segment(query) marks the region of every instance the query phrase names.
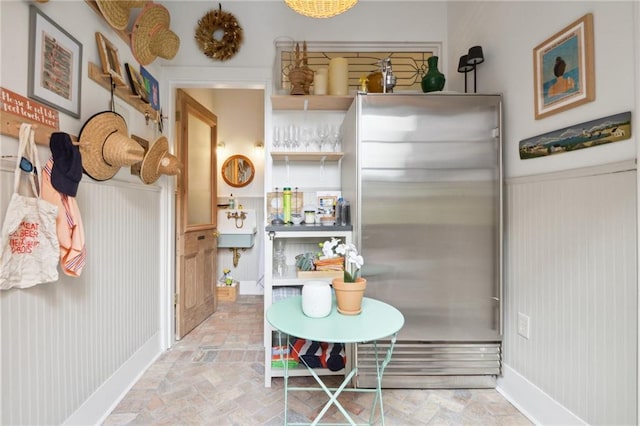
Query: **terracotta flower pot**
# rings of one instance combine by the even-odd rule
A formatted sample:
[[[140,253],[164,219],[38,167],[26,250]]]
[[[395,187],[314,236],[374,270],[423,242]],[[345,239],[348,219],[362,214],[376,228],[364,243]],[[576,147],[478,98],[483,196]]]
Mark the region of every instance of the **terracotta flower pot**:
[[[332,284],[336,295],[337,307],[338,312],[345,315],[355,315],[360,314],[362,310],[361,305],[367,281],[363,278],[357,278],[355,282],[346,282],[341,278],[334,278]]]

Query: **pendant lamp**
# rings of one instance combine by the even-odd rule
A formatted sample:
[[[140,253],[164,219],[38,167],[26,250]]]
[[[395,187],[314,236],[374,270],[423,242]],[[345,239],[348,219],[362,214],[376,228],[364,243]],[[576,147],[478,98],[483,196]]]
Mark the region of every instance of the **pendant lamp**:
[[[340,14],[352,8],[359,0],[285,0],[285,3],[296,12],[302,15],[314,18],[329,18]]]

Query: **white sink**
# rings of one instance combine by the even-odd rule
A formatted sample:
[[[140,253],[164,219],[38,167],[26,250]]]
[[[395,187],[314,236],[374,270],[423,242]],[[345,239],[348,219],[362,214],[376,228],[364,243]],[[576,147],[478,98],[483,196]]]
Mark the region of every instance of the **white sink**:
[[[218,234],[219,233],[217,246],[225,248],[250,248],[254,245],[257,232],[256,211],[252,209],[221,209],[218,210],[217,225]]]

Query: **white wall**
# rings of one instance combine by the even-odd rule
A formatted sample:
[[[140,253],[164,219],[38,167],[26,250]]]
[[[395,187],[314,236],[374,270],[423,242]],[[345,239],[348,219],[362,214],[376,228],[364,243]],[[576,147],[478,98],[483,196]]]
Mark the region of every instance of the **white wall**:
[[[200,51],[193,37],[193,32],[199,19],[209,11],[218,7],[218,3],[199,1],[173,1],[163,2],[171,12],[171,25],[180,28],[181,44],[180,50],[170,65],[222,68],[265,67],[272,68],[275,60],[274,39],[281,37],[292,38],[299,41],[363,41],[372,42],[395,41],[446,41],[447,29],[447,2],[430,1],[424,2],[408,1],[361,1],[355,7],[341,15],[330,19],[313,19],[302,16],[294,12],[280,0],[250,1],[233,1],[222,4],[223,10],[234,14],[243,30],[244,40],[238,53],[230,59],[223,62],[211,60]],[[200,73],[193,78],[207,80],[216,78],[216,74],[206,75]]]
[[[454,59],[476,44],[483,45],[486,61],[478,67],[478,86],[483,91],[504,93],[504,151],[507,179],[506,289],[505,364],[506,375],[499,385],[525,411],[541,424],[587,423],[592,424],[637,424],[637,251],[635,202],[636,198],[635,170],[622,174],[610,174],[618,166],[602,168],[598,166],[630,159],[621,169],[635,169],[636,138],[592,148],[535,159],[519,160],[518,143],[523,139],[619,112],[630,111],[637,115],[639,78],[637,33],[638,15],[633,2],[452,2],[449,8],[450,89],[463,90],[463,75],[456,72]],[[539,120],[533,118],[533,47],[587,13],[594,13],[596,101]],[[517,316],[519,312],[530,316],[532,335],[528,341],[517,334]],[[580,169],[568,175],[562,171]]]
[[[303,17],[290,10],[282,1],[242,1],[224,4],[222,9],[235,15],[244,31],[244,40],[238,53],[229,60],[222,62],[211,60],[202,53],[193,39],[194,26],[200,18],[218,5],[199,1],[164,2],[172,14],[171,25],[180,35],[182,41],[179,53],[171,63],[163,62],[162,83],[165,87],[186,87],[186,91],[218,116],[219,140],[225,142],[226,147],[218,153],[219,168],[226,157],[233,154],[245,154],[256,163],[256,180],[245,188],[230,188],[219,176],[218,185],[219,202],[224,202],[231,192],[247,207],[257,209],[259,229],[265,221],[263,197],[265,189],[272,190],[271,178],[263,175],[266,167],[264,153],[254,151],[249,135],[258,134],[257,124],[263,127],[262,137],[266,145],[271,143],[272,120],[269,99],[275,55],[275,40],[282,39],[325,41],[443,41],[446,37],[446,4],[442,2],[394,2],[392,7],[382,2],[362,2],[343,15],[327,20],[319,20]],[[263,272],[263,235],[259,235],[254,247],[243,252],[238,268],[232,268],[231,253],[223,249],[218,252],[218,276],[223,268],[230,267],[236,278],[241,280],[241,294],[262,293],[261,280]],[[261,106],[253,94],[243,93],[261,86],[266,98]],[[374,22],[402,22],[402,27],[373,25]],[[167,112],[171,115],[172,94],[163,93],[166,97]],[[250,120],[258,114],[264,114],[264,120],[255,123]],[[326,177],[313,190],[328,187]],[[241,101],[233,97],[241,96],[248,98]]]
[[[443,40],[446,35],[446,7],[444,3],[386,5],[382,3],[363,4],[342,16],[329,21],[317,21],[297,15],[280,2],[225,2],[225,10],[236,14],[245,32],[245,41],[238,55],[225,63],[212,61],[199,52],[192,35],[198,19],[217,5],[210,2],[167,2],[171,15],[171,27],[181,39],[181,48],[173,61],[158,60],[147,67],[159,80],[163,110],[171,117],[173,97],[168,94],[166,83],[172,79],[172,66],[189,67],[187,81],[219,82],[222,69],[230,70],[233,75],[225,80],[270,83],[274,55],[273,40],[279,36],[323,41],[340,40],[386,41],[391,40]],[[63,370],[54,390],[39,386],[37,404],[30,403],[27,398],[18,401],[4,396],[27,378],[45,364],[52,345],[77,346],[83,357],[94,357],[92,351],[100,349],[90,340],[76,339],[71,326],[62,324],[56,341],[40,340],[34,329],[19,337],[25,344],[33,339],[40,345],[38,350],[16,367],[15,358],[3,356],[0,372],[2,383],[2,422],[40,424],[62,423],[66,419],[72,423],[96,423],[142,369],[172,337],[166,332],[151,350],[136,338],[134,347],[128,347],[124,357],[107,352],[104,367],[98,370],[82,366],[68,372]],[[99,31],[118,47],[121,61],[135,63],[128,46],[82,1],[54,1],[37,6],[83,44],[82,115],[78,120],[60,113],[61,130],[76,135],[90,116],[109,108],[109,93],[87,77],[87,61],[99,64],[94,32]],[[171,329],[172,318],[162,315],[170,304],[167,298],[173,287],[173,270],[172,207],[173,180],[163,176],[157,184],[160,188],[159,210],[150,204],[141,216],[159,221],[158,246],[168,249],[155,256],[142,246],[135,254],[158,261],[147,277],[158,277],[159,303],[154,296],[126,308],[149,313],[149,306],[162,307],[154,321],[158,328]],[[27,96],[28,8],[30,1],[4,1],[0,3],[1,49],[0,86]],[[22,320],[6,307],[12,293],[26,296],[22,313],[27,314],[45,304],[45,314],[60,318],[76,309],[88,312],[89,318],[81,330],[91,331],[91,314],[117,312],[115,305],[125,300],[138,300],[126,294],[114,299],[92,299],[95,306],[82,297],[73,298],[63,306],[54,304],[54,295],[46,295],[40,302],[28,296],[35,291],[0,293],[1,344],[3,348],[12,343],[6,331]],[[153,141],[156,135],[154,124],[146,125],[141,115],[121,102],[117,102],[128,124],[128,131]],[[90,258],[93,275],[104,276],[117,264],[129,264],[119,259],[123,254],[114,249],[101,256],[105,263]],[[119,323],[107,324],[100,338],[111,339],[112,346],[120,346],[119,340],[132,338]],[[4,155],[16,152],[17,140],[1,136],[0,152]],[[123,168],[113,181],[138,185],[139,180]],[[87,236],[96,235],[103,224],[89,222]],[[123,271],[125,288],[136,289],[136,282],[128,286],[126,280],[137,276]],[[383,21],[401,23],[400,28],[372,25]],[[98,195],[110,185],[90,182]],[[98,242],[89,238],[88,249],[95,254],[101,253],[95,246]],[[169,124],[165,131],[172,146],[174,130]],[[101,284],[89,279],[81,284],[90,289]],[[113,234],[114,244],[127,236],[117,232]],[[43,162],[49,155],[47,147],[40,147]],[[126,219],[113,218],[114,226],[124,225]],[[27,392],[41,382],[29,381]],[[249,70],[260,70],[258,79],[245,77],[257,74]],[[63,281],[50,288],[62,290]],[[82,200],[80,208],[88,210]],[[113,197],[123,196],[117,190]]]
[[[449,72],[450,90],[464,91],[464,74],[456,72],[457,59],[473,45],[482,45],[486,61],[479,65],[477,72],[478,86],[481,92],[504,94],[504,136],[506,176],[511,177],[557,171],[635,158],[635,143],[633,139],[564,154],[520,161],[518,149],[521,140],[583,122],[635,109],[634,89],[638,79],[634,69],[634,32],[633,1],[597,2],[552,1],[473,2],[451,2],[449,9]],[[586,13],[594,13],[596,101],[538,120],[534,120],[533,48]]]
[[[87,264],[80,278],[71,278],[61,274],[58,282],[27,289],[0,292],[0,424],[96,424],[132,381],[162,351],[160,301],[169,297],[160,290],[166,278],[163,266],[169,263],[159,248],[168,245],[166,232],[159,224],[166,219],[167,201],[160,188],[168,178],[162,177],[155,185],[145,186],[124,167],[113,180],[97,183],[84,175],[77,197],[85,228],[87,255]],[[129,48],[93,10],[81,1],[55,1],[36,5],[83,45],[81,119],[75,119],[60,112],[60,130],[78,136],[83,123],[94,114],[109,109],[110,93],[87,77],[87,62],[100,63],[94,32],[99,31],[118,47],[121,62],[134,62]],[[0,4],[0,86],[27,97],[29,5],[36,2],[3,0]],[[117,109],[126,119],[129,132],[153,141],[156,135],[154,124],[146,125],[142,114],[118,100]],[[4,215],[11,192],[13,161],[0,160],[0,221],[4,220]],[[0,155],[16,155],[17,140],[0,135]],[[48,147],[42,145],[39,149],[42,165],[51,157]],[[147,68],[156,76],[159,72],[159,67],[153,64]]]
[[[351,11],[330,20],[315,20],[302,17],[289,10],[281,1],[232,1],[223,4],[224,10],[235,14],[244,30],[245,41],[236,57],[221,63],[207,58],[198,49],[192,34],[199,18],[218,4],[204,1],[166,1],[171,14],[171,26],[181,39],[181,48],[173,61],[158,60],[148,67],[159,78],[164,112],[171,117],[173,96],[166,90],[188,82],[196,87],[209,87],[220,81],[251,85],[270,83],[274,56],[273,40],[284,35],[298,40],[334,41],[443,41],[444,51],[438,67],[447,74],[447,90],[462,90],[462,75],[455,72],[458,57],[473,44],[482,44],[487,60],[477,71],[480,91],[504,93],[505,98],[505,138],[507,175],[513,177],[635,158],[634,142],[622,142],[536,160],[519,161],[517,150],[519,140],[572,124],[626,110],[636,110],[633,95],[639,79],[633,72],[633,26],[639,23],[633,19],[631,2],[432,2],[362,1]],[[9,344],[7,331],[21,320],[19,315],[34,311],[61,317],[74,310],[110,313],[120,301],[131,299],[126,294],[111,300],[95,299],[92,306],[81,294],[61,306],[51,294],[37,300],[27,292],[14,292],[24,298],[24,310],[16,313],[8,309],[8,292],[0,293],[0,344],[3,348],[0,372],[3,423],[58,424],[67,419],[73,423],[95,423],[151,358],[161,350],[156,344],[130,371],[125,367],[148,347],[138,342],[139,352],[122,358],[107,353],[106,367],[98,372],[81,366],[63,375],[57,383],[62,391],[40,388],[36,392],[43,403],[32,405],[25,398],[14,403],[6,394],[15,388],[12,377],[22,381],[46,362],[46,353],[56,346],[78,345],[82,357],[92,356],[92,341],[70,335],[72,327],[60,322],[60,339],[39,341],[38,352],[18,367],[4,355],[4,347]],[[533,120],[532,47],[586,12],[595,13],[597,101],[539,121]],[[0,6],[1,40],[0,86],[27,96],[28,1],[1,1]],[[122,62],[134,62],[129,49],[83,1],[53,1],[37,6],[84,44],[84,66],[88,61],[99,62],[93,31],[101,31],[118,46]],[[148,272],[150,277],[158,277],[162,310],[170,305],[166,298],[172,287],[173,242],[166,234],[171,227],[173,180],[164,177],[157,183],[161,190],[159,211],[152,207],[140,212],[140,216],[160,221],[159,246],[169,248],[157,254],[157,268]],[[91,115],[108,108],[108,93],[86,77],[86,67],[83,75],[82,118],[77,120],[61,113],[61,130],[76,134]],[[125,112],[130,132],[151,139],[156,135],[135,110]],[[92,274],[103,276],[120,262],[118,250],[112,250],[102,256],[110,262],[91,262]],[[113,338],[112,346],[121,347],[120,339],[129,338],[126,326],[107,322],[105,335]],[[1,136],[0,155],[14,153],[17,145],[16,140]],[[134,191],[138,181],[122,169],[114,182],[131,183]],[[136,311],[156,306],[157,301],[151,298],[128,307]],[[90,183],[98,197],[111,185]],[[93,223],[87,229],[87,235],[96,235],[102,223]],[[27,329],[16,341],[30,342],[32,329]],[[101,283],[90,280],[81,284],[90,292]],[[144,259],[155,256],[142,247],[136,253]],[[162,317],[156,321],[168,329],[172,318]],[[90,239],[88,247],[94,253],[101,253],[95,246],[98,242]],[[171,141],[174,130],[169,120],[166,132]],[[264,121],[267,128],[272,124],[268,107]],[[43,162],[49,155],[44,146],[40,151]],[[114,233],[116,240],[126,238],[124,233]],[[121,198],[126,189],[109,195]],[[113,225],[125,224],[127,219],[120,218]],[[124,284],[133,277],[123,273]],[[109,387],[116,377],[119,386]],[[588,421],[589,417],[579,411],[579,416]],[[92,331],[88,323],[82,332]],[[101,404],[91,405],[101,398]]]

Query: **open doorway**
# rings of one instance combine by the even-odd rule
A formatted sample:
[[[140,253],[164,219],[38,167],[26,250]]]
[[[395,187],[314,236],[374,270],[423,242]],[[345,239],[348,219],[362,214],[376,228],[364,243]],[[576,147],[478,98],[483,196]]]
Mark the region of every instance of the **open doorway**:
[[[178,89],[181,89],[217,116],[216,163],[213,171],[217,187],[215,206],[226,204],[231,193],[245,209],[256,209],[259,224],[263,223],[264,197],[264,159],[265,130],[270,119],[266,112],[270,90],[268,80],[253,82],[241,82],[230,84],[228,80],[224,82],[213,82],[191,86],[192,82],[172,81],[170,76],[167,84],[171,87],[171,97],[168,104],[174,107]],[[242,252],[238,267],[233,269],[234,278],[241,280],[240,294],[262,294],[262,254],[263,240],[259,231],[254,247]],[[221,165],[228,156],[242,154],[250,158],[255,166],[255,177],[246,188],[235,188],[227,187],[220,175]],[[175,264],[167,268],[167,307],[164,323],[166,327],[166,346],[170,347],[178,336],[176,324],[178,313],[173,302],[178,270]],[[233,264],[233,255],[227,248],[219,248],[216,254],[216,266],[210,274],[215,284],[224,269]],[[175,121],[175,111],[169,111],[168,133],[175,135],[178,128]],[[173,232],[177,224],[175,214],[166,222]],[[177,247],[175,240],[168,245],[171,256],[175,255]],[[172,188],[167,191],[170,198],[176,193],[177,188]]]

